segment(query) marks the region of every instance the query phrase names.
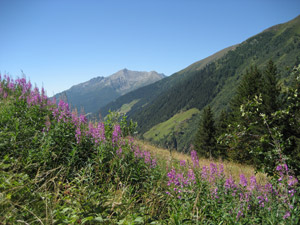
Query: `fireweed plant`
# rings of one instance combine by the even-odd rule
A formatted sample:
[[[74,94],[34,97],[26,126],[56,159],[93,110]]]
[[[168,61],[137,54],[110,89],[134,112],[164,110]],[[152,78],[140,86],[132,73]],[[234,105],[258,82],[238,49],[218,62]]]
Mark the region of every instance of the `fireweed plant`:
[[[40,91],[24,78],[13,80],[10,76],[0,76],[0,221],[4,224],[14,224],[18,223],[33,224],[181,224],[298,224],[300,212],[299,197],[299,183],[286,163],[279,162],[275,169],[275,174],[271,182],[263,185],[256,182],[255,175],[248,179],[241,173],[239,182],[225,175],[223,164],[200,165],[196,151],[191,151],[191,163],[183,160],[169,164],[163,159],[156,160],[149,152],[143,150],[136,144],[132,135],[136,126],[131,120],[128,124],[126,117],[120,119],[116,113],[109,114],[104,122],[90,122],[84,116],[71,111],[68,104],[63,101],[50,100],[43,89]]]
[[[190,165],[181,162],[177,169],[173,168],[167,173],[169,190],[165,192],[170,198],[182,203],[181,208],[189,208],[195,219],[188,219],[184,220],[180,215],[182,209],[174,214],[174,221],[181,222],[186,221],[197,221],[201,224],[224,221],[230,224],[299,224],[299,187],[298,180],[292,176],[286,164],[279,164],[276,169],[278,178],[269,183],[263,185],[258,184],[254,175],[249,180],[241,173],[239,181],[233,180],[231,176],[226,177],[224,173],[223,165],[213,163],[200,167],[196,151],[192,150],[191,153],[192,164]]]

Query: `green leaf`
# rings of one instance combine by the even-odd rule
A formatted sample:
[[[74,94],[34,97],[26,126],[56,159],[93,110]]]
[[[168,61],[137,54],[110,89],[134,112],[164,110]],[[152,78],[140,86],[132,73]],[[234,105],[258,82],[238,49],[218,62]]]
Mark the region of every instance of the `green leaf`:
[[[144,223],[144,221],[142,217],[138,217],[133,221],[136,223]]]
[[[100,222],[104,222],[104,220],[101,216],[97,216],[99,217],[94,218],[94,221]]]
[[[91,216],[87,217],[83,219],[82,220],[83,225],[85,222],[93,220],[93,218],[94,217]]]

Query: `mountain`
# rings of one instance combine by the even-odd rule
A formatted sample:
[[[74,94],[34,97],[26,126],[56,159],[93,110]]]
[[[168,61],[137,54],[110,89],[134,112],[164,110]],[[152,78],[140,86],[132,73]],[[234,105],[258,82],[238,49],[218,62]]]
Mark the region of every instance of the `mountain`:
[[[235,49],[236,46],[231,46],[216,53],[204,59],[194,63],[186,68],[172,75],[152,84],[145,86],[134,91],[128,93],[116,99],[100,109],[100,113],[102,116],[106,116],[110,110],[115,111],[121,111],[122,106],[126,105],[130,106],[130,111],[128,109],[126,113],[129,117],[139,110],[149,104],[160,96],[161,94],[166,93],[174,86],[181,83],[190,76],[192,71],[197,71],[205,68],[205,66],[222,57],[231,50]]]
[[[69,89],[59,94],[55,95],[56,99],[65,98],[73,108],[77,108],[80,112],[83,109],[85,113],[90,113],[94,114],[103,106],[112,101],[120,96],[125,94],[136,89],[155,82],[160,80],[166,76],[164,74],[160,74],[154,71],[148,72],[144,72],[132,71],[127,69],[123,69],[107,77],[97,77],[90,80],[86,82],[73,86]]]
[[[141,136],[149,140],[155,140],[155,143],[170,146],[175,145],[181,152],[189,148],[188,143],[191,143],[197,127],[199,117],[192,116],[180,122],[173,121],[172,117],[185,117],[186,114],[195,115],[190,113],[183,113],[194,108],[201,111],[205,106],[210,105],[214,111],[218,115],[222,109],[226,109],[243,75],[247,69],[254,65],[258,66],[262,70],[271,58],[277,66],[281,77],[282,86],[288,84],[290,79],[288,76],[290,69],[295,65],[300,63],[300,15],[296,18],[286,23],[274,26],[254,36],[235,46],[225,49],[214,55],[195,63],[173,75],[154,84],[143,87],[120,97],[100,110],[101,114],[105,115],[109,109],[118,110],[125,104],[130,106],[126,114],[132,119],[138,122],[138,130]],[[159,137],[159,133],[154,131],[163,123],[169,126],[168,133]],[[171,121],[173,127],[170,128]]]

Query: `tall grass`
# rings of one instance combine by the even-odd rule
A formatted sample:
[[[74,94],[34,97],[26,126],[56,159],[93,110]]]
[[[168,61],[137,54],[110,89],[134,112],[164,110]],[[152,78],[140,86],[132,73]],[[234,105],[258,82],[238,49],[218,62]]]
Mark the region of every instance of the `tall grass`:
[[[243,165],[235,162],[229,161],[218,160],[203,158],[199,158],[199,165],[209,165],[212,163],[219,164],[223,164],[226,177],[232,177],[235,181],[239,181],[240,177],[240,174],[244,174],[246,178],[251,179],[249,178],[255,174],[256,179],[259,184],[265,184],[271,180],[265,174],[258,172],[256,173],[253,167],[249,165]],[[162,164],[172,165],[174,163],[179,162],[183,160],[187,162],[188,164],[192,164],[192,159],[191,161],[190,155],[172,150],[162,148],[154,146],[144,140],[140,140],[136,139],[137,144],[141,146],[146,150],[157,156]]]

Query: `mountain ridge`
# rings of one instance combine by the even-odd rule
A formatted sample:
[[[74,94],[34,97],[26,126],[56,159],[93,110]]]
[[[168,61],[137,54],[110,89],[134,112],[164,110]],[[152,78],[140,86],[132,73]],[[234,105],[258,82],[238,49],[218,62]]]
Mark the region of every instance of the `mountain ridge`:
[[[124,68],[109,76],[105,77],[99,76],[82,83],[74,85],[67,90],[62,92],[55,95],[56,99],[65,98],[73,108],[75,108],[78,110],[83,110],[87,113],[96,113],[99,109],[101,107],[120,96],[125,94],[131,91],[149,84],[153,83],[166,77],[164,74],[153,71],[148,72],[142,71],[134,71]]]

